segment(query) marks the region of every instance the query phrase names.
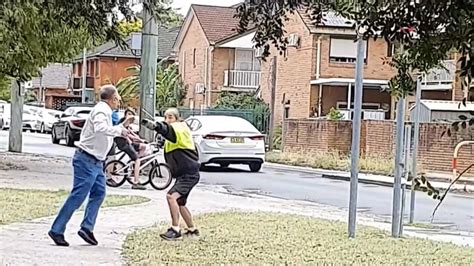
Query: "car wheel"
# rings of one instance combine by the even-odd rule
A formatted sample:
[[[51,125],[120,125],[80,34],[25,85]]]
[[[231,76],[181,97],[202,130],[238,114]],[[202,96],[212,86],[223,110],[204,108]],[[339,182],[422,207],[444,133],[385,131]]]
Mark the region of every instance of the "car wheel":
[[[4,123],[3,119],[0,119],[0,130],[4,130]]]
[[[222,168],[226,168],[229,167],[230,163],[220,163],[220,167]]]
[[[55,130],[54,126],[51,130],[51,136],[53,145],[54,144],[59,144],[60,140],[58,139],[57,139],[55,131]]]
[[[45,132],[45,127],[43,123],[42,123],[40,127],[40,133],[44,134]]]
[[[262,164],[263,163],[250,163],[249,166],[251,172],[259,172],[261,170]]]
[[[72,147],[74,146],[74,136],[73,138],[72,133],[70,129],[68,128],[67,127],[65,131],[66,145]]]

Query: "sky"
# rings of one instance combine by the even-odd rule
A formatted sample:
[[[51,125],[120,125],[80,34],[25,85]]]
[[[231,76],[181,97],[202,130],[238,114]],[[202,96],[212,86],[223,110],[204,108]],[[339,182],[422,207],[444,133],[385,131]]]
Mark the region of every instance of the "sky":
[[[213,5],[216,6],[230,6],[243,1],[241,0],[173,0],[172,7],[175,8],[179,8],[178,12],[184,16],[186,15],[188,11],[191,4]]]

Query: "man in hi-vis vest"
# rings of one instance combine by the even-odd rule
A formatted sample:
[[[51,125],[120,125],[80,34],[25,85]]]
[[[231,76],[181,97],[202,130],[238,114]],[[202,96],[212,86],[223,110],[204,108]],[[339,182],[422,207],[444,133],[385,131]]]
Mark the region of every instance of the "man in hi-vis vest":
[[[199,231],[195,228],[191,213],[186,206],[187,199],[192,189],[198,184],[200,177],[199,172],[200,164],[198,160],[198,154],[188,125],[180,119],[179,111],[175,108],[170,108],[165,113],[165,122],[156,122],[144,119],[140,122],[148,128],[154,130],[165,138],[164,155],[166,161],[170,168],[171,173],[176,180],[175,185],[167,192],[167,199],[171,215],[172,225],[166,232],[160,235],[164,240],[173,240],[180,239],[182,236],[179,226],[180,213],[188,228],[183,235],[191,237],[199,236]]]

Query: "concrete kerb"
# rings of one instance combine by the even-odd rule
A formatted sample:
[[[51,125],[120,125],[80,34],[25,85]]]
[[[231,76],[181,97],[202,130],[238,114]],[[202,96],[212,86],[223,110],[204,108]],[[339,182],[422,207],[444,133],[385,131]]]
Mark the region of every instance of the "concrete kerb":
[[[308,167],[294,166],[275,163],[270,163],[266,162],[265,167],[277,170],[297,171],[303,173],[314,174],[319,176],[323,178],[346,181],[350,181],[350,173],[341,171],[333,170],[320,169]],[[359,182],[363,184],[379,185],[380,186],[393,187],[393,178],[386,176],[369,174],[363,173],[359,173]],[[465,185],[457,184],[452,187],[451,191],[458,193],[474,193],[474,185]],[[438,182],[434,181],[430,183],[437,189],[446,190],[450,183],[442,182]],[[406,184],[407,189],[411,189],[411,183],[404,178],[402,178],[402,184]]]

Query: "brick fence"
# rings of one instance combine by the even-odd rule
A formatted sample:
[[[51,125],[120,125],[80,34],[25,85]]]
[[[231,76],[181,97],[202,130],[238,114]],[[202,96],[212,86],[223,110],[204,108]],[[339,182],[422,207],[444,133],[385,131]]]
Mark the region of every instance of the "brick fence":
[[[337,152],[348,155],[351,149],[352,125],[351,121],[337,121],[302,119],[289,119],[285,121],[284,147],[284,151],[297,152]],[[451,162],[455,145],[461,141],[466,140],[474,140],[474,131],[470,130],[454,133],[449,137],[446,135],[442,136],[443,132],[449,128],[449,124],[425,123],[420,125],[419,153],[418,160],[424,171],[433,172],[448,172],[452,171]],[[394,158],[395,144],[395,123],[392,121],[363,121],[361,129],[361,155],[380,156]],[[468,145],[463,147],[460,151],[458,159],[458,169],[462,170],[474,162],[474,145]],[[471,169],[470,173],[474,173],[474,169]]]

